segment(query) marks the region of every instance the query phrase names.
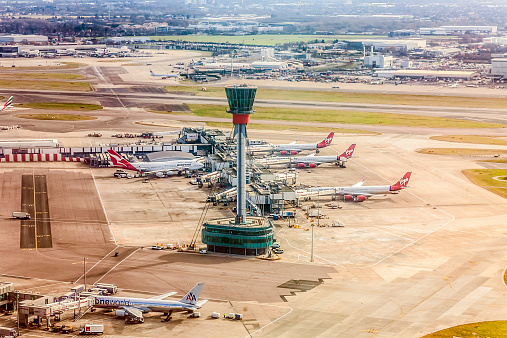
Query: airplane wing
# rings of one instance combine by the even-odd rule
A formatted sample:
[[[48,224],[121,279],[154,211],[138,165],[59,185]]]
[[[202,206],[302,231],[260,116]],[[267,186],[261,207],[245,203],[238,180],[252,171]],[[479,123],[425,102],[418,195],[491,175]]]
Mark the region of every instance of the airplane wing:
[[[124,310],[125,310],[126,314],[127,314],[132,317],[139,319],[142,319],[143,317],[142,312],[140,309],[133,307],[128,307],[126,306],[121,308]]]
[[[201,306],[202,308],[202,304],[203,305],[209,300],[201,300],[197,302],[196,305],[196,306],[200,308]]]
[[[313,153],[307,156],[308,157],[312,157],[316,155],[317,154]]]
[[[289,145],[293,145],[297,143],[297,141],[292,141],[294,142],[289,143]]]
[[[169,293],[168,293],[148,298],[150,299],[157,300],[161,300],[173,295],[177,293],[178,292],[171,292]]]
[[[364,181],[365,180],[362,181],[357,183],[352,186],[353,187],[359,187],[363,185]]]

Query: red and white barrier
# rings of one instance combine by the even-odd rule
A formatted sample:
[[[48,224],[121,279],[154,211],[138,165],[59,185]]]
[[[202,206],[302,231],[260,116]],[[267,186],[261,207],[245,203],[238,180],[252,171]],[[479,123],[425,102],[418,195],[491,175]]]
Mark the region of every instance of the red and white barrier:
[[[59,161],[72,162],[82,162],[84,159],[77,157],[62,157],[61,154],[6,154],[4,159],[2,159],[2,162],[55,162]]]

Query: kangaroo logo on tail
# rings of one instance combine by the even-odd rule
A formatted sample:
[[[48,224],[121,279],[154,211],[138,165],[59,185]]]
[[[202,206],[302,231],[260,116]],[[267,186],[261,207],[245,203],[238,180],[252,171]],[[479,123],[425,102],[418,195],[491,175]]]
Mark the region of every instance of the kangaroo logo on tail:
[[[130,163],[113,150],[108,150],[109,155],[112,162],[115,167],[120,167],[131,170],[137,171],[137,169]]]
[[[317,148],[321,148],[326,147],[330,145],[331,145],[334,136],[334,132],[331,132],[324,140],[317,144]]]

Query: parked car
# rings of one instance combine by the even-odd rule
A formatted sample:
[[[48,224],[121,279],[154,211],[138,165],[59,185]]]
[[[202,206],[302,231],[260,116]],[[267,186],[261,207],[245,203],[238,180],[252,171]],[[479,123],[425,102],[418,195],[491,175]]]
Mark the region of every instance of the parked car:
[[[284,250],[279,248],[275,248],[274,250],[273,248],[273,252],[276,254],[280,254],[284,253]]]

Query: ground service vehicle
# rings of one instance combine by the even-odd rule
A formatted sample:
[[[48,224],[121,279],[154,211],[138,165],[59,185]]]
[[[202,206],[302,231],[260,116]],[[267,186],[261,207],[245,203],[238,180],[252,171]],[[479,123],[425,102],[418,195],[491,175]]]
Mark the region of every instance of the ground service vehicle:
[[[103,334],[104,328],[103,324],[94,324],[90,323],[80,327],[79,332],[80,335],[84,335],[89,334],[94,335]]]
[[[17,337],[17,333],[16,329],[12,328],[0,327],[0,336],[5,337],[3,336],[8,336]]]
[[[30,214],[25,212],[13,212],[12,215],[13,218],[24,219],[30,219]]]

